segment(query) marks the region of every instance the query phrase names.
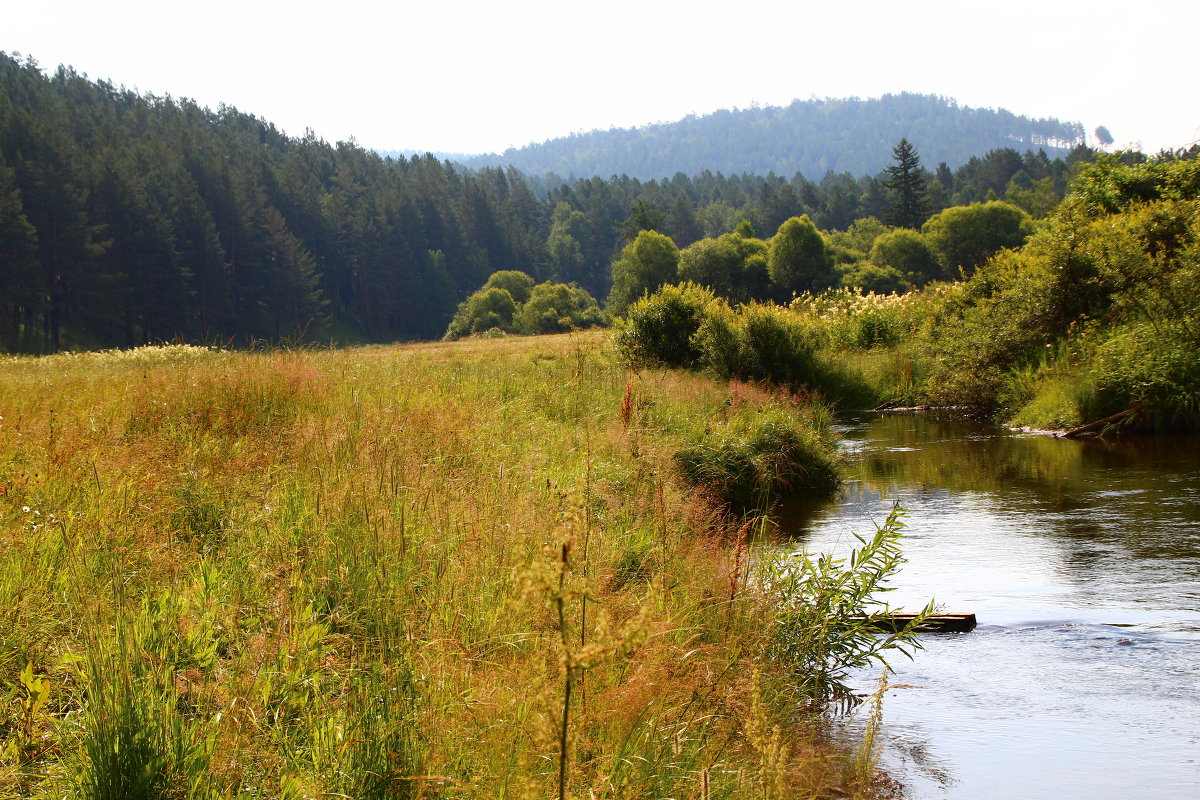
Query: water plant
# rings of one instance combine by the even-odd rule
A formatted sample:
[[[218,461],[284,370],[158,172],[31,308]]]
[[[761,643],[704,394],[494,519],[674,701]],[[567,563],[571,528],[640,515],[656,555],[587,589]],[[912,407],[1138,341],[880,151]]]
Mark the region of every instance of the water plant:
[[[894,588],[887,585],[904,562],[900,545],[904,524],[904,511],[896,506],[870,538],[855,535],[861,546],[844,559],[825,554],[816,556],[800,553],[764,563],[763,590],[770,599],[772,614],[768,655],[788,668],[791,688],[799,698],[817,707],[852,700],[851,688],[847,682],[850,671],[876,664],[887,666],[887,658],[895,652],[910,657],[921,646],[915,631],[921,619],[935,609],[932,599],[909,627],[883,634],[891,609],[877,596]]]

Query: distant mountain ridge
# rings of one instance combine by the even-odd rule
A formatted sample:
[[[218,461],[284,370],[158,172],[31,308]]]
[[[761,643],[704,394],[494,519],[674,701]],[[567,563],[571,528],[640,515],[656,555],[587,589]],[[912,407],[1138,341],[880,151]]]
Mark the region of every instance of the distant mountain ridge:
[[[472,168],[512,165],[527,175],[557,174],[561,178],[624,175],[644,180],[668,178],[679,172],[689,175],[711,172],[792,175],[800,173],[815,181],[830,171],[858,176],[878,173],[891,159],[891,148],[903,137],[914,143],[927,169],[945,161],[952,169],[995,148],[1044,149],[1051,158],[1087,141],[1081,123],[1021,116],[1003,109],[976,109],[941,96],[904,93],[873,99],[799,99],[788,105],[718,111],[667,123],[576,134],[493,154],[454,159]]]

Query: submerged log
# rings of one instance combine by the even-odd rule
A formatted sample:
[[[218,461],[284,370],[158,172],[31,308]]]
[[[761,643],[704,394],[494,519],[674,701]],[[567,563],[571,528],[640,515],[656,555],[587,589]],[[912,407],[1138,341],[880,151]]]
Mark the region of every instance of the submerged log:
[[[916,628],[916,632],[949,632],[960,633],[972,631],[977,625],[975,613],[963,612],[950,612],[946,613],[933,614],[925,618]],[[892,612],[888,617],[877,620],[874,627],[883,632],[897,632],[909,628],[919,615],[912,612]]]
[[[1118,413],[1073,429],[1062,434],[1062,438],[1074,438],[1085,435],[1096,433],[1100,431],[1107,426],[1115,424],[1124,420],[1128,417],[1141,411],[1142,408],[1139,404]]]

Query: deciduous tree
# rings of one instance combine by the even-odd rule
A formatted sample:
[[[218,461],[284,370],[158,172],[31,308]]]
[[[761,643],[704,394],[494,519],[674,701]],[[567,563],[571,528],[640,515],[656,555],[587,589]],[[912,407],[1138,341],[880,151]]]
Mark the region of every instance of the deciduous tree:
[[[787,292],[801,292],[828,287],[834,283],[834,261],[825,237],[806,215],[789,219],[782,224],[769,244],[768,271],[772,282],[779,288]]]
[[[653,231],[642,231],[625,247],[620,256],[612,265],[612,286],[606,309],[613,315],[623,314],[629,306],[644,294],[655,291],[662,285],[673,282],[676,278],[679,260],[679,250],[669,237]]]

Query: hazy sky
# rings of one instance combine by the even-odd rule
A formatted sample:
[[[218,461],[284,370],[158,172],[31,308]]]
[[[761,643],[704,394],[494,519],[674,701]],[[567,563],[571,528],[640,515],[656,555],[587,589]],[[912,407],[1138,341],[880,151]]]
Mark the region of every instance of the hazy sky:
[[[365,147],[474,153],[504,149],[580,131],[645,124],[723,108],[786,104],[798,97],[874,97],[904,91],[946,95],[973,107],[1003,107],[1019,114],[1082,122],[1089,132],[1103,123],[1120,144],[1140,144],[1147,152],[1200,140],[1196,47],[1200,5],[1194,0],[987,2],[966,0],[904,3],[867,0],[823,3],[818,9],[805,2],[607,0],[591,3],[533,0],[391,3],[223,0],[196,3],[58,0],[46,3],[11,3],[0,16],[0,50],[31,55],[47,70],[68,63],[84,74],[149,93],[188,97],[213,108],[222,102],[264,118],[298,137],[309,127],[330,142],[352,138]]]

